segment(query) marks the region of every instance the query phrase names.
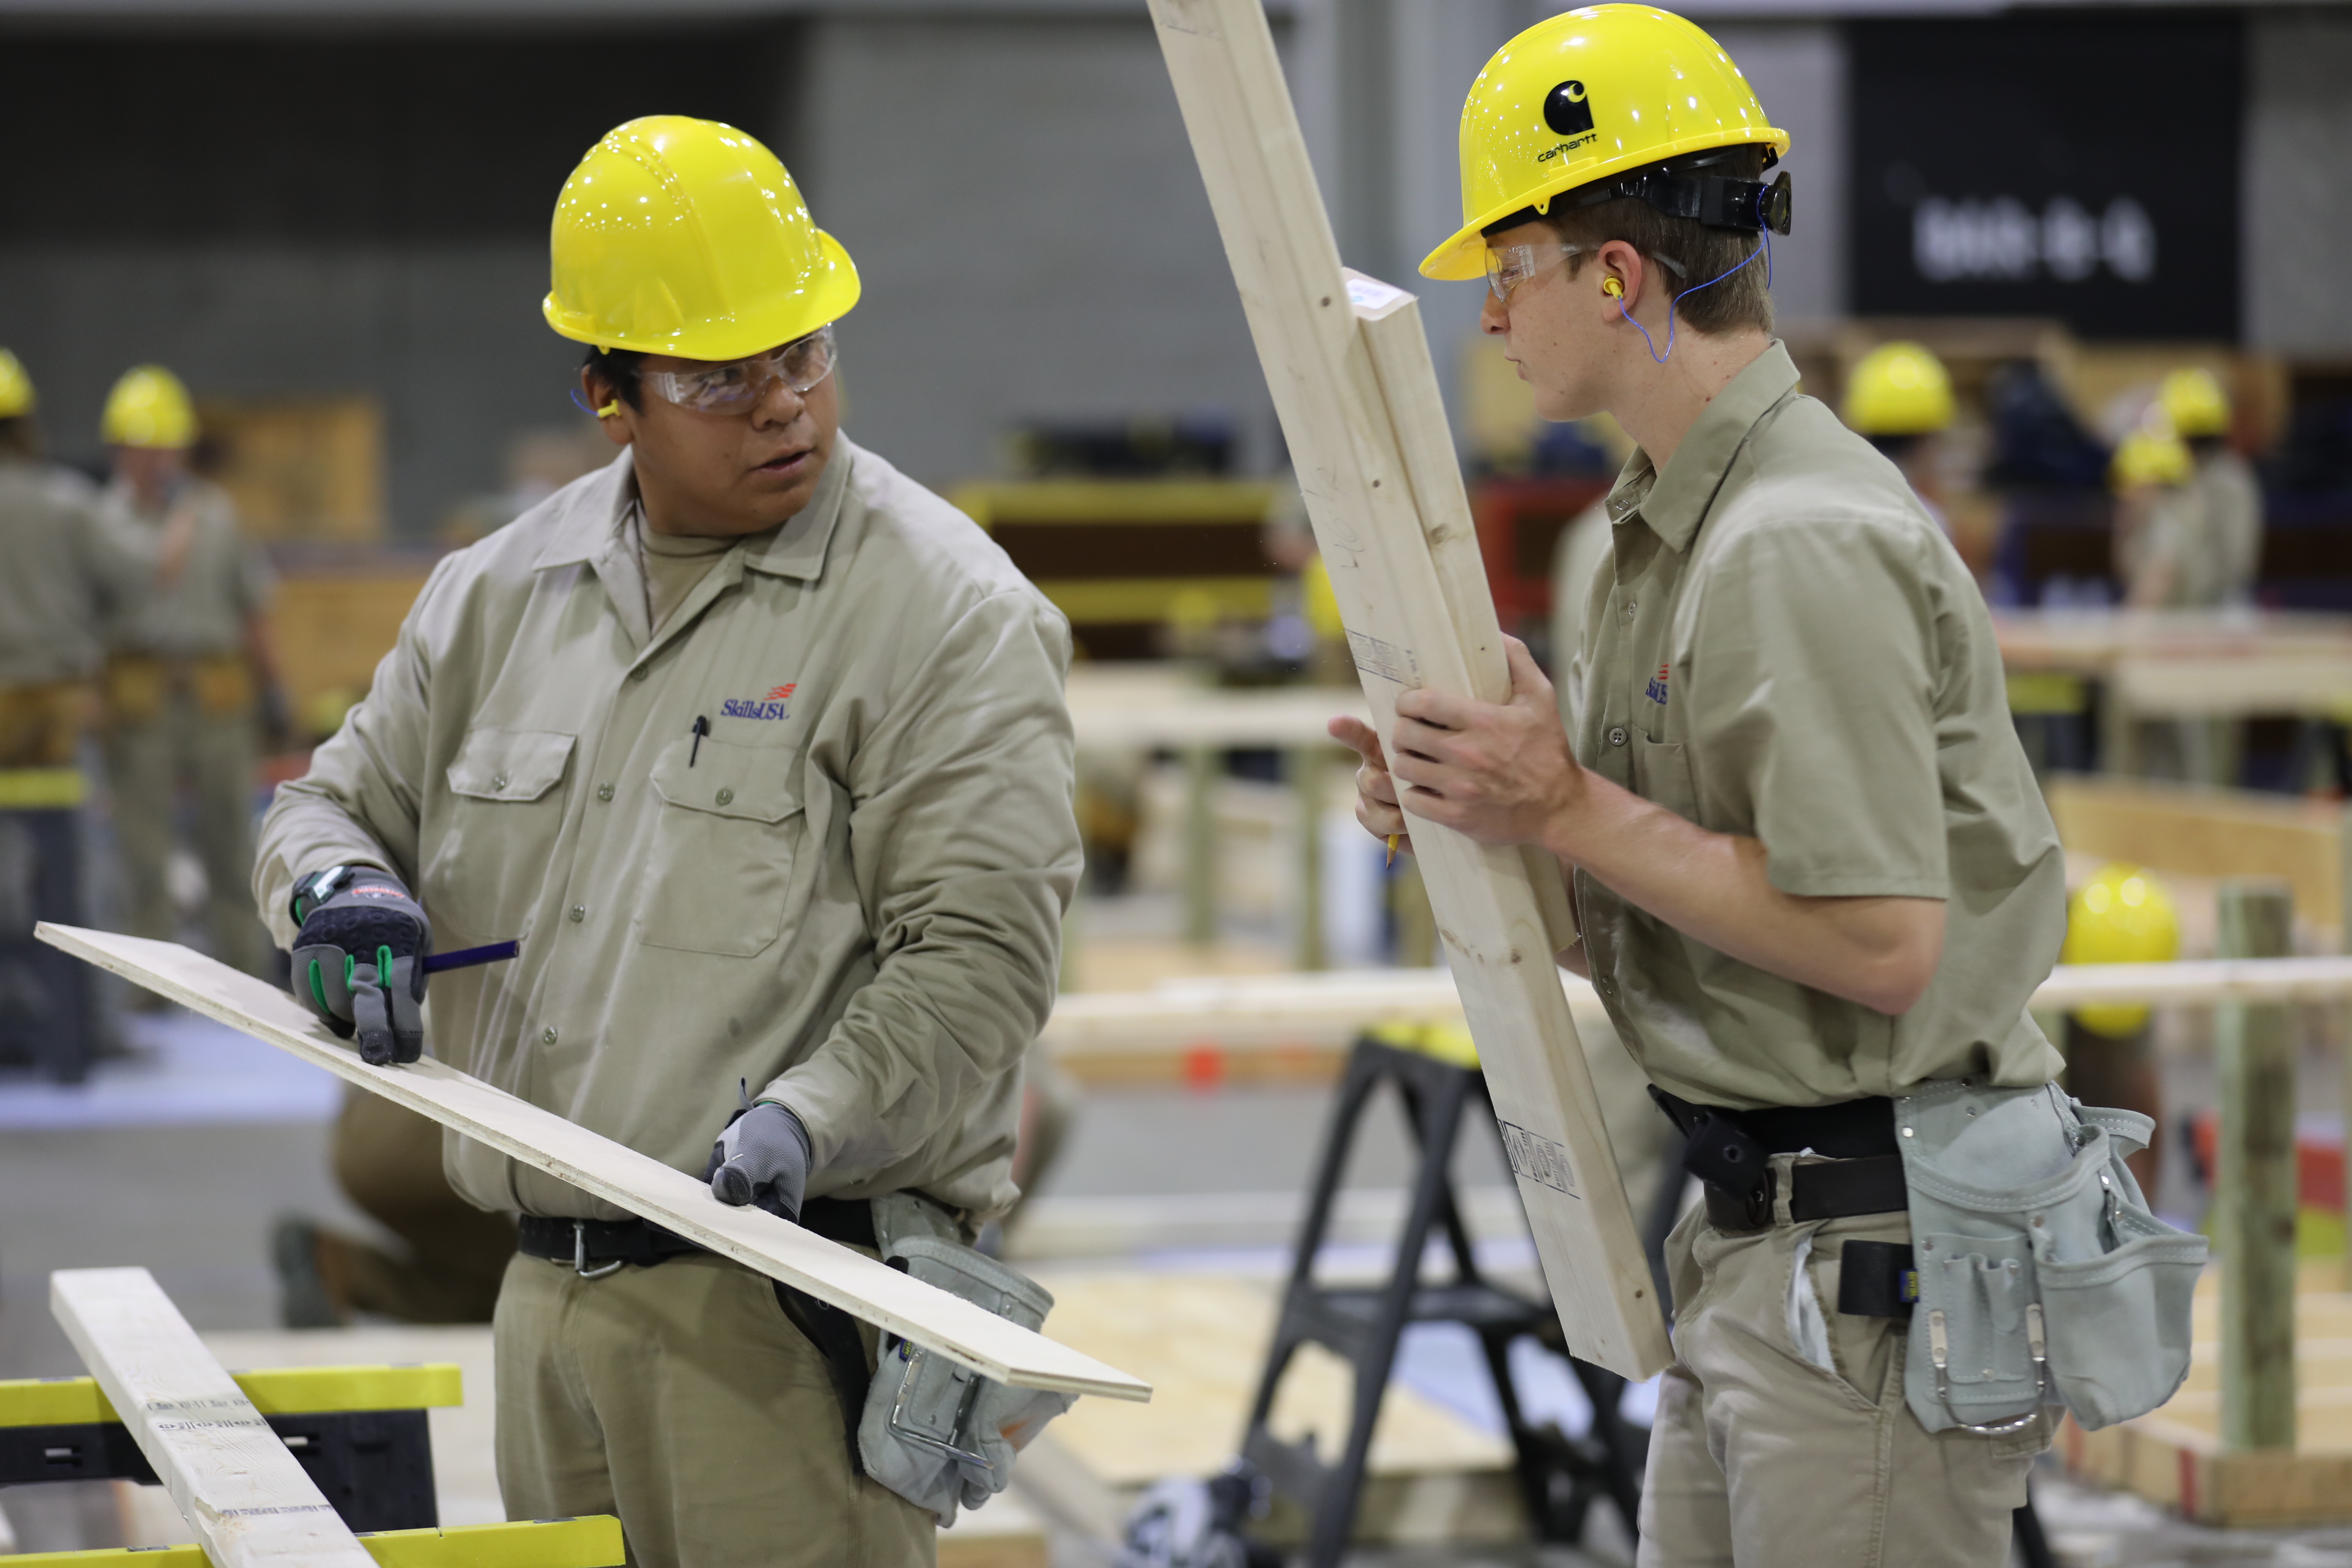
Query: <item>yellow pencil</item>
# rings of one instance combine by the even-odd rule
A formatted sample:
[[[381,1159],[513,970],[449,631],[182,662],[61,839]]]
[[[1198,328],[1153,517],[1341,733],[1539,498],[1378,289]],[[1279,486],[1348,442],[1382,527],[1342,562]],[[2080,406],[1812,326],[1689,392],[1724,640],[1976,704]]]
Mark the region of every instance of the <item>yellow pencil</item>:
[[[1387,852],[1384,866],[1392,867],[1394,858],[1402,840],[1402,834],[1391,834],[1387,837]]]

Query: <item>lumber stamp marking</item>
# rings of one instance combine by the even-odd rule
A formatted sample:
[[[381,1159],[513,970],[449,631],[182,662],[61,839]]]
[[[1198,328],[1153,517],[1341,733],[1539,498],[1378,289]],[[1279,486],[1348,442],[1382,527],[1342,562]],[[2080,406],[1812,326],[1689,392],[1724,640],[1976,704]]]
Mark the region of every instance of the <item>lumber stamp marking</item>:
[[[1259,0],[1150,0],[1152,16],[1379,731],[1391,734],[1398,694],[1415,685],[1501,700],[1509,691],[1504,648],[1415,299],[1402,289],[1343,270]],[[1557,1151],[1520,1170],[1517,1182],[1570,1348],[1577,1356],[1638,1380],[1671,1360],[1662,1316],[1551,955],[1573,940],[1565,888],[1549,858],[1516,848],[1492,849],[1425,822],[1415,824],[1413,841],[1496,1103],[1528,1148]]]
[[[209,1352],[145,1268],[60,1270],[51,1275],[52,1311],[213,1562],[221,1568],[296,1563],[320,1568],[373,1568],[373,1561],[230,1375]]]
[[[287,1051],[772,1278],[1006,1384],[1135,1400],[1150,1398],[1150,1384],[758,1208],[722,1205],[701,1181],[434,1059],[387,1068],[368,1066],[282,990],[177,944],[43,922],[36,930],[40,939]]]

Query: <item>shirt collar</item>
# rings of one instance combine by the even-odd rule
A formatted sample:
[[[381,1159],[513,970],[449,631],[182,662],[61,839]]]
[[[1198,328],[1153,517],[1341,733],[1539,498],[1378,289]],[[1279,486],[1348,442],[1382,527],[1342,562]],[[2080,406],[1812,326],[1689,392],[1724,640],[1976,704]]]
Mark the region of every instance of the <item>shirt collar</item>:
[[[1637,447],[1609,496],[1608,511],[1612,522],[1622,521],[1637,509],[1648,527],[1678,553],[1688,548],[1731,465],[1757,422],[1796,386],[1801,377],[1783,344],[1776,339],[1764,353],[1738,374],[1699,415],[1662,471],[1655,468],[1647,454]]]
[[[632,450],[626,448],[577,492],[551,530],[551,536],[533,563],[534,571],[592,563],[623,537],[625,521],[636,500]],[[746,569],[812,582],[821,574],[828,544],[837,523],[856,448],[845,437],[836,437],[835,449],[810,502],[775,533],[763,549],[742,558]]]

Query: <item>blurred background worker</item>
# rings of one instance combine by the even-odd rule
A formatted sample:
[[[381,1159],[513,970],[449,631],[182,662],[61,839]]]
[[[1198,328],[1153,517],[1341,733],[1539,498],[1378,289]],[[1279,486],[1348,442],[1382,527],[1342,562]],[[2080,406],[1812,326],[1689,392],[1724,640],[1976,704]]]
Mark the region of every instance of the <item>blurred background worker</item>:
[[[245,889],[252,864],[251,823],[263,697],[277,682],[264,616],[272,582],[264,558],[244,540],[236,510],[225,490],[191,472],[188,458],[199,434],[193,405],[178,377],[161,366],[145,365],[126,373],[109,394],[100,434],[111,451],[114,475],[101,502],[116,522],[160,537],[185,532],[185,554],[112,618],[106,680],[108,756],[123,879],[124,919],[133,933],[160,940],[177,937],[180,922],[168,873],[184,786],[191,807],[190,837],[205,880],[205,928],[214,956],[249,973],[261,973],[268,948]]]
[[[2124,603],[2134,609],[2176,609],[2210,603],[2210,563],[2196,497],[2189,488],[2195,470],[2189,450],[2160,416],[2133,429],[2117,447],[2110,468],[2110,482],[2116,498],[2115,548],[2116,574],[2125,585]]]
[[[2197,523],[2204,563],[2198,584],[2200,607],[2251,605],[2261,553],[2263,524],[2262,493],[2250,466],[2231,444],[2231,411],[2217,377],[2202,368],[2182,368],[2168,374],[2159,389],[2157,407],[2185,447],[2193,465],[2188,486],[2197,503]]]
[[[1952,531],[1942,492],[1940,434],[1954,423],[1955,403],[1949,376],[1940,359],[1917,342],[1899,341],[1877,345],[1854,364],[1840,410],[1846,424],[1896,465],[1927,510],[1948,537]]]
[[[2067,1091],[2085,1104],[2126,1109],[2146,1114],[2156,1122],[2147,1147],[2129,1157],[2129,1163],[2144,1192],[2156,1192],[2165,1129],[2160,1078],[2151,1042],[2152,1010],[2145,1003],[2084,1005],[2068,1014],[2063,1040]],[[2059,962],[2065,964],[2163,963],[2179,958],[2180,944],[2178,913],[2159,881],[2139,867],[2115,862],[2104,867],[2069,900],[2067,932]]]
[[[104,653],[100,628],[145,590],[167,540],[173,546],[164,568],[174,571],[184,563],[189,528],[151,532],[131,529],[95,507],[96,494],[79,476],[47,464],[36,418],[37,395],[29,376],[13,353],[0,349],[0,769],[73,766],[81,736],[97,711],[95,684]]]

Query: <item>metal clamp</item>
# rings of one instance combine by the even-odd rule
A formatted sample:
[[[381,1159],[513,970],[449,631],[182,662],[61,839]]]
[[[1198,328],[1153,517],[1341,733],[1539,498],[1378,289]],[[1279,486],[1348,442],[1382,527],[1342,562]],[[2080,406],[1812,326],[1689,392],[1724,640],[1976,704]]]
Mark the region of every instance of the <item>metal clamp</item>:
[[[575,1246],[574,1256],[575,1273],[583,1279],[598,1279],[616,1272],[626,1265],[626,1258],[616,1258],[593,1269],[589,1267],[585,1244],[585,1220],[576,1218],[573,1222]]]
[[[2043,1315],[2040,1302],[2029,1302],[2024,1310],[2029,1352],[2036,1372],[2037,1395],[2034,1407],[2021,1415],[2000,1423],[1976,1424],[1960,1418],[1951,1405],[1947,1371],[1949,1355],[1945,1313],[1939,1307],[1928,1313],[1930,1355],[1939,1400],[1960,1429],[1979,1436],[2005,1436],[2021,1432],[2042,1418],[2044,1406],[2059,1402],[2048,1371]]]
[[[993,1475],[994,1467],[987,1458],[907,1426],[901,1419],[905,1404],[929,1352],[911,1347],[901,1340],[898,1353],[907,1368],[887,1421],[888,1428],[906,1441],[945,1454],[961,1464],[972,1466]],[[980,1386],[976,1378],[965,1392],[950,1432],[961,1437]]]

